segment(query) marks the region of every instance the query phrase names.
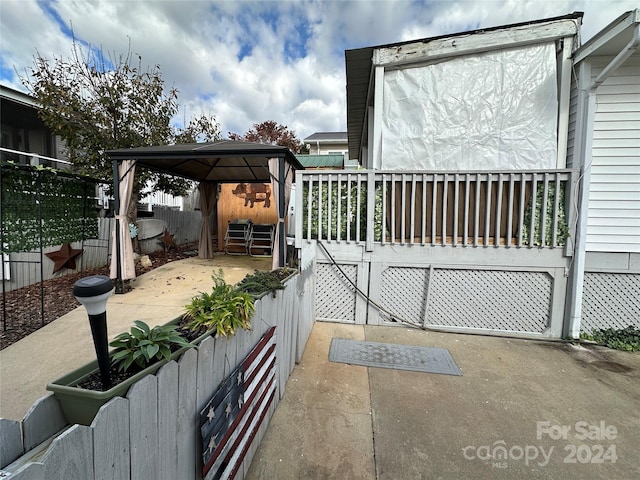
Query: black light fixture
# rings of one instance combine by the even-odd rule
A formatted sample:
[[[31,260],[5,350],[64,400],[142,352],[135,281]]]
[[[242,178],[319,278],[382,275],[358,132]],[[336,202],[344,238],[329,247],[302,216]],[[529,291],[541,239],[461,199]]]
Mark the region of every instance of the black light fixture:
[[[113,283],[109,277],[104,275],[94,275],[80,279],[74,284],[73,293],[76,299],[84,306],[87,311],[103,386],[105,389],[109,388],[111,382],[109,373],[110,367],[108,347],[106,316],[106,305],[108,298],[114,293],[114,288]]]

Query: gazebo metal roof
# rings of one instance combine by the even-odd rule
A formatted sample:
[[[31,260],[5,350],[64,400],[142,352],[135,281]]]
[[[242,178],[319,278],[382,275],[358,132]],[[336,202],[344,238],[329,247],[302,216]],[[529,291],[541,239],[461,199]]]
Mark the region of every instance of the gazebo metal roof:
[[[287,147],[239,141],[222,140],[216,142],[131,148],[107,151],[107,155],[112,161],[135,160],[137,166],[148,168],[197,181],[227,183],[262,183],[270,181],[268,162],[269,158],[282,158],[295,169],[305,169]]]

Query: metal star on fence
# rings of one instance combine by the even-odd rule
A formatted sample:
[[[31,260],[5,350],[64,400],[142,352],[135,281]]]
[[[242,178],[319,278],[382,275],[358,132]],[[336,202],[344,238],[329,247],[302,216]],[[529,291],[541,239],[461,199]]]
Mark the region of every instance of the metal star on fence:
[[[76,265],[75,258],[83,253],[83,249],[73,249],[69,243],[66,243],[61,246],[60,250],[44,254],[54,262],[53,274],[64,268],[75,269]]]

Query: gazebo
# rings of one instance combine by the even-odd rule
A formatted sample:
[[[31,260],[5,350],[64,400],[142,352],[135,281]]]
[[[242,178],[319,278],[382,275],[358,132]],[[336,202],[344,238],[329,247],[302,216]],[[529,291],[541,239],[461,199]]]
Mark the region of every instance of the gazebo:
[[[121,285],[121,281],[135,278],[135,271],[132,245],[128,238],[130,229],[121,227],[123,222],[127,225],[127,215],[136,167],[142,167],[189,179],[199,183],[202,224],[198,248],[200,258],[213,258],[213,249],[209,216],[212,210],[216,192],[216,185],[222,183],[271,183],[274,200],[277,206],[278,221],[273,258],[273,268],[284,267],[286,251],[285,215],[287,210],[295,170],[304,168],[288,148],[280,146],[238,141],[223,140],[216,142],[145,147],[111,150],[106,153],[113,163],[116,233],[112,251],[111,278],[116,279],[116,285]]]

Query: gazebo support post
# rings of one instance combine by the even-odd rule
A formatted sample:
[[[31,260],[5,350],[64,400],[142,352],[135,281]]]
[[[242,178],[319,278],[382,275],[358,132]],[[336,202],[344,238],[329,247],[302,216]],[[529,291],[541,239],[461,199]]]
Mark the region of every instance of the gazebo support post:
[[[119,188],[120,182],[118,168],[118,160],[112,160],[114,183],[114,208],[115,230],[116,259],[115,257],[116,267],[115,294],[124,294],[124,287],[122,279],[121,254],[120,235],[120,223],[118,217],[120,207]]]
[[[278,226],[279,232],[278,236],[279,238],[278,246],[279,252],[278,265],[280,268],[284,267],[286,258],[286,239],[284,219],[286,214],[285,197],[286,183],[285,162],[285,158],[282,156],[278,158],[279,173],[278,171],[278,179],[279,193],[278,198],[279,202],[278,209]]]

